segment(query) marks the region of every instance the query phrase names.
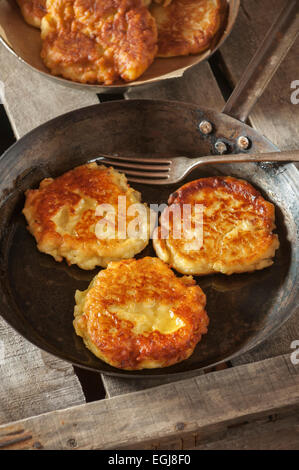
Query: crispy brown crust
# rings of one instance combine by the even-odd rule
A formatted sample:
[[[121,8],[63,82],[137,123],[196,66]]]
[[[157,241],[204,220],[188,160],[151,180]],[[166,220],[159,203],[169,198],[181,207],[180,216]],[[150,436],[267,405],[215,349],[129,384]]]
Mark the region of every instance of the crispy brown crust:
[[[107,266],[107,262],[131,257],[142,250],[148,244],[148,239],[121,239],[115,238],[99,240],[95,233],[95,227],[101,217],[97,216],[95,211],[97,206],[101,204],[109,204],[115,208],[116,215],[117,213],[118,196],[125,196],[127,207],[140,201],[140,194],[128,186],[125,177],[111,168],[98,166],[95,162],[75,168],[55,179],[47,178],[41,182],[39,189],[30,190],[26,191],[26,200],[23,212],[27,220],[29,229],[35,238],[39,250],[51,255],[59,262],[65,257],[69,264],[76,264],[84,269],[92,269],[96,266]],[[64,213],[65,217],[58,220],[54,217]],[[68,224],[73,218],[74,222],[70,231]],[[118,218],[116,217],[116,233],[118,228]],[[131,219],[127,217],[128,224]],[[87,206],[81,206],[87,202]]]
[[[66,0],[62,3],[57,0],[48,0],[48,13],[42,20],[42,37],[43,43],[41,55],[46,65],[53,74],[84,83],[97,83],[112,84],[120,79],[130,81],[139,77],[149,66],[153,61],[157,51],[157,28],[153,18],[141,0]]]
[[[168,203],[170,205],[174,203],[182,204],[190,202],[191,203],[195,194],[199,191],[204,190],[207,194],[219,189],[220,189],[228,194],[233,195],[234,199],[237,199],[253,205],[263,220],[263,224],[270,229],[272,230],[275,213],[274,205],[265,200],[261,195],[259,191],[254,188],[251,184],[244,180],[238,179],[231,177],[211,177],[207,178],[203,178],[190,182],[180,188],[169,196]]]
[[[23,16],[26,22],[31,25],[35,27],[40,28],[42,19],[46,13],[46,0],[16,0],[21,10]]]
[[[109,264],[108,268],[98,274],[85,294],[84,302],[75,313],[74,325],[77,333],[84,338],[85,343],[92,352],[109,364],[122,369],[135,370],[150,367],[165,367],[181,361],[190,356],[202,335],[206,333],[209,320],[204,308],[206,301],[204,293],[190,278],[177,278],[167,265],[157,258],[146,257],[138,260],[133,259]],[[139,303],[145,300],[149,300],[168,304],[172,309],[173,313],[183,320],[185,325],[174,332],[169,334],[163,334],[157,330],[136,334],[133,330],[134,324],[129,321],[119,319],[116,314],[109,313],[109,307],[116,305],[126,306],[129,302]]]
[[[208,49],[225,19],[227,4],[226,0],[173,0],[170,4],[165,7],[160,5],[152,4],[150,10],[157,21],[158,29],[158,57],[167,57],[196,54]]]
[[[171,231],[167,239],[162,237],[161,227],[157,230],[154,245],[156,252],[160,258],[167,262],[181,273],[202,275],[217,272],[228,274],[236,272],[254,271],[271,265],[276,250],[279,246],[278,236],[271,231],[275,228],[275,210],[273,204],[265,200],[257,190],[246,181],[230,177],[211,177],[201,179],[185,184],[169,197],[168,205],[177,204],[182,207],[186,204],[203,204],[203,243],[200,249],[189,250],[185,248],[186,241],[183,237],[177,240],[173,236],[173,221],[170,216]]]
[[[111,176],[111,171],[104,167],[97,167],[89,165],[85,165],[76,168],[66,173],[55,179],[48,178],[42,181],[38,190],[30,190],[26,191],[26,197],[25,210],[29,210],[34,212],[34,217],[35,227],[34,232],[38,243],[46,236],[52,235],[60,239],[63,237],[56,232],[56,226],[52,219],[64,205],[70,208],[71,213],[74,213],[76,207],[80,201],[83,195],[96,200],[99,205],[107,201],[106,192],[110,193],[109,202],[116,205],[118,195],[125,195],[125,191],[120,191],[119,187]],[[88,232],[89,223],[81,220],[79,224],[82,232],[84,224],[84,235],[77,237],[78,241],[84,241]],[[90,233],[88,237],[96,238],[94,233]],[[96,218],[94,214],[94,223]]]

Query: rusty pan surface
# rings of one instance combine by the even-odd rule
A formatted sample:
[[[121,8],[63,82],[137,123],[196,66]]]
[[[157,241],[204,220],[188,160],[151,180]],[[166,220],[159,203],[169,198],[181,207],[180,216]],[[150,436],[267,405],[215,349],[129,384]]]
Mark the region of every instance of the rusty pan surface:
[[[160,376],[185,373],[210,366],[250,350],[268,337],[282,325],[295,310],[298,299],[298,253],[296,233],[298,226],[298,184],[297,171],[294,165],[260,164],[247,163],[207,166],[193,172],[185,181],[212,175],[229,175],[246,179],[262,192],[264,196],[275,204],[277,229],[281,245],[276,255],[274,265],[261,271],[226,276],[221,274],[195,278],[207,296],[207,309],[210,319],[209,330],[188,360],[168,368],[131,372],[115,369],[97,358],[85,348],[81,338],[77,337],[72,326],[75,289],[85,290],[97,271],[84,271],[74,266],[69,267],[65,262],[57,263],[49,256],[38,251],[34,240],[27,230],[25,220],[21,213],[25,189],[37,187],[41,179],[49,176],[53,177],[103,154],[116,152],[131,156],[162,155],[177,155],[195,156],[213,153],[215,140],[220,137],[226,143],[231,153],[238,152],[236,142],[239,135],[246,135],[252,144],[247,152],[263,152],[276,150],[273,144],[250,127],[226,115],[189,104],[163,101],[126,101],[105,103],[75,111],[59,117],[32,131],[11,147],[0,159],[0,202],[1,208],[0,231],[0,311],[5,320],[27,339],[41,348],[73,364],[108,374],[131,377]],[[147,203],[165,203],[170,193],[179,186],[152,187],[133,184]],[[198,125],[203,118],[213,122],[213,133],[209,136],[201,135]],[[155,255],[151,244],[138,256]]]

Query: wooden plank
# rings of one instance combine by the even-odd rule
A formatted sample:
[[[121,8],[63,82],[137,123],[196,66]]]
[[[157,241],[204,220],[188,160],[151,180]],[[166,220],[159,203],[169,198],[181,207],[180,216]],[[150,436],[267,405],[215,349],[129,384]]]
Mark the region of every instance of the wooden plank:
[[[243,422],[253,422],[276,413],[283,416],[292,412],[298,414],[299,406],[299,367],[292,364],[289,356],[285,355],[259,362],[232,368],[204,375],[187,380],[113,398],[48,413],[7,425],[0,426],[0,448],[31,449],[37,448],[50,449],[88,449],[149,448],[167,446],[167,443],[179,438],[189,442],[192,438],[197,446],[201,445],[203,435],[206,440],[208,435],[222,432],[228,428]]]
[[[229,428],[219,436],[213,436],[213,439],[205,442],[200,445],[195,447],[196,450],[299,450],[299,411],[294,411],[293,415],[280,419],[276,416],[271,416],[270,419],[262,420],[255,423],[245,423]]]
[[[99,102],[96,94],[66,87],[51,81],[23,64],[16,58],[0,43],[0,80],[4,85],[4,96],[3,103],[10,120],[12,127],[17,139],[39,125],[59,115],[78,108],[98,103]]]
[[[196,437],[190,436],[190,438],[177,440],[167,443],[167,447],[158,447],[158,449],[180,449],[184,450],[188,449],[201,450],[298,450],[299,446],[299,412],[294,410],[292,415],[281,418],[277,415],[271,415],[266,418],[253,423],[244,422],[230,425],[224,431],[212,433],[205,436],[202,433],[199,446]]]
[[[4,357],[0,362],[0,422],[3,423],[50,411],[84,403],[85,399],[78,379],[75,375],[72,366],[43,352],[22,338],[9,327],[4,320],[0,319],[0,343]],[[60,86],[51,82],[22,64],[1,45],[0,50],[0,79],[4,84],[4,104],[17,138],[46,121],[58,115],[82,106],[98,103],[98,99],[96,95]]]
[[[102,379],[105,389],[107,398],[111,398],[123,394],[130,393],[142,390],[156,387],[162,385],[177,382],[183,379],[189,379],[193,377],[197,377],[203,374],[225,369],[228,367],[225,363],[221,363],[209,369],[203,371],[199,371],[191,372],[184,374],[183,377],[174,377],[170,375],[168,377],[160,378],[154,378],[154,377],[138,379],[129,379],[102,375]]]
[[[1,319],[0,324],[0,404],[0,423],[2,424],[46,412],[84,403],[85,399],[79,382],[73,371],[72,366],[42,351],[24,339],[18,334]]]
[[[175,378],[171,376],[164,378],[156,378],[129,379],[110,376],[103,375],[102,379],[105,389],[107,398],[111,398],[120,395],[134,392],[142,390],[156,387],[162,385],[179,381],[179,378]],[[186,378],[200,375],[204,373],[203,371],[190,374]]]
[[[285,416],[281,416],[278,414],[271,415],[253,422],[244,421],[239,423],[234,423],[219,431],[215,425],[215,432],[211,430],[206,433],[200,432],[200,443],[195,435],[184,436],[181,438],[175,438],[172,440],[152,442],[151,448],[154,450],[217,450],[298,450],[299,446],[299,410],[293,410],[291,415]],[[133,446],[132,450],[143,449],[142,443],[139,447]]]
[[[253,109],[250,115],[250,121],[254,128],[267,137],[282,150],[297,148],[299,140],[299,105],[292,104],[291,99],[291,85],[294,80],[298,79],[299,39],[292,48],[260,99]],[[285,0],[267,0],[260,2],[253,0],[243,0],[241,4],[240,13],[231,35],[221,49],[221,55],[230,80],[233,86],[237,83],[251,58],[277,15],[285,4]],[[277,334],[249,353],[234,360],[232,364],[240,364],[290,352],[291,341],[299,339],[299,311],[279,330]]]
[[[203,107],[215,109],[220,111],[222,109],[224,102],[222,94],[218,86],[215,78],[208,62],[204,62],[195,66],[184,74],[184,76],[175,80],[163,81],[155,86],[149,86],[145,88],[130,89],[125,96],[128,99],[154,99],[175,100],[196,103]]]

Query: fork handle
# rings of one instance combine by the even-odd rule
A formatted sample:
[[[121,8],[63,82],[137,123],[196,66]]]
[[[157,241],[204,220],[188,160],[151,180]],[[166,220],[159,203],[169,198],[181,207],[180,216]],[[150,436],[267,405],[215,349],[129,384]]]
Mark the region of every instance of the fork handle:
[[[198,165],[212,163],[220,163],[249,162],[299,162],[299,150],[288,150],[281,152],[262,153],[256,154],[247,154],[243,153],[239,154],[219,155],[215,155],[200,157],[193,160],[194,165],[192,165],[193,168]]]

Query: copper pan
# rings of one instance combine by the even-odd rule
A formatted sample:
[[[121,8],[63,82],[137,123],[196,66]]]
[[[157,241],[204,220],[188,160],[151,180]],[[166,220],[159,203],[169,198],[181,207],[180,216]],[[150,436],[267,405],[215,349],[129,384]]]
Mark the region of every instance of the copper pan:
[[[181,77],[185,71],[197,64],[209,58],[223,43],[230,33],[236,20],[240,4],[240,0],[228,0],[226,24],[212,45],[210,49],[201,54],[165,59],[157,58],[150,67],[138,80],[129,83],[121,82],[111,86],[84,84],[77,83],[60,77],[53,76],[45,66],[40,58],[41,42],[39,30],[26,24],[22,17],[15,0],[0,0],[0,40],[4,46],[20,60],[47,78],[64,85],[83,90],[88,90],[98,93],[124,93],[128,88],[154,84],[164,80]]]

